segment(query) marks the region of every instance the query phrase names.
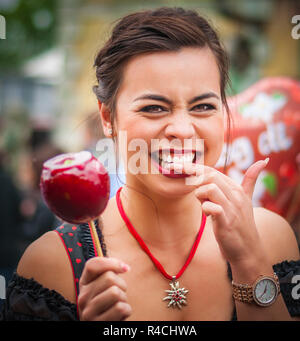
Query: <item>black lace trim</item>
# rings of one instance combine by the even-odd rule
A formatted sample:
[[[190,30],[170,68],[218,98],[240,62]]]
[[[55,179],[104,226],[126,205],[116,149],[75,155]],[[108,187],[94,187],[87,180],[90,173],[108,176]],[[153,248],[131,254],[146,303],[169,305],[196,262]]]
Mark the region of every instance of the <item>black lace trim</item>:
[[[67,300],[60,294],[57,291],[46,288],[32,278],[28,279],[18,275],[17,273],[14,273],[12,278],[7,287],[7,298],[5,301],[2,313],[0,320],[74,320],[78,320],[76,303],[74,304]]]
[[[273,265],[273,268],[279,278],[281,293],[289,312],[291,316],[300,316],[300,299],[293,298],[292,293],[293,289],[297,284],[292,282],[292,278],[296,275],[300,275],[300,260],[296,261],[286,261]]]
[[[290,261],[284,260],[286,261],[273,265],[273,268],[276,273],[280,279],[280,284],[287,283],[291,283],[291,280],[293,276],[297,274],[300,275],[300,260],[296,261]]]
[[[80,225],[79,234],[79,239],[81,240],[83,251],[84,258],[87,260],[93,257],[94,257],[95,253],[92,237],[91,236],[89,227],[87,223],[84,223]],[[103,254],[103,255],[107,257],[107,250],[106,245],[104,241],[104,237],[102,233],[102,228],[103,224],[101,218],[99,218],[100,223],[100,227],[97,220],[95,220],[95,224],[98,236],[101,246]]]
[[[28,279],[18,275],[17,273],[14,273],[12,279],[9,284],[7,290],[13,289],[20,292],[28,291],[30,297],[35,300],[43,296],[47,300],[55,300],[55,306],[53,306],[54,310],[58,310],[62,306],[68,306],[71,310],[72,308],[76,314],[76,305],[67,300],[59,293],[57,291],[46,288],[32,278]]]

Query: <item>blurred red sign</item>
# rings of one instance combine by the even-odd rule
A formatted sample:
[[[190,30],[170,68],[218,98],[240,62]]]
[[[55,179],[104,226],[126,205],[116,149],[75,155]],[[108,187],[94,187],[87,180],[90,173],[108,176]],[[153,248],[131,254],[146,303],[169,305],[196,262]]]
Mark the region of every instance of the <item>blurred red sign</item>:
[[[233,125],[229,148],[229,159],[226,174],[241,184],[245,172],[251,164],[260,159],[270,158],[268,165],[260,174],[256,184],[253,196],[253,205],[267,208],[281,215],[290,221],[300,212],[300,186],[299,182],[300,156],[300,82],[289,78],[278,77],[263,79],[242,93],[228,99],[233,119]],[[222,154],[215,167],[222,172],[225,159],[226,143]]]

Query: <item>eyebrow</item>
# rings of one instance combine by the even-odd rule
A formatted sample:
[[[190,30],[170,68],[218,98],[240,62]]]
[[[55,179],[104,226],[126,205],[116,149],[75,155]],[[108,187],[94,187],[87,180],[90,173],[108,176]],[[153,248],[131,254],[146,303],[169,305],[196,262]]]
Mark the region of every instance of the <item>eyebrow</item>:
[[[150,99],[164,102],[170,105],[172,104],[172,101],[163,96],[155,94],[145,94],[147,95],[143,95],[135,99],[134,102],[139,100]],[[194,97],[188,102],[189,105],[200,100],[206,99],[211,97],[219,99],[219,96],[212,92],[208,92]]]

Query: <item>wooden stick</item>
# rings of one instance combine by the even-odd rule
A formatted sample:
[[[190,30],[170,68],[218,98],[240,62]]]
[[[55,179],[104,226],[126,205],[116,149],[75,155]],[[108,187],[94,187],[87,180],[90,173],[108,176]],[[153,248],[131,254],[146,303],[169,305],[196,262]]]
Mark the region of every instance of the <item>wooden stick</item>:
[[[95,221],[90,221],[91,231],[92,235],[95,245],[96,251],[99,257],[103,257],[103,254],[100,241],[99,240],[96,228],[94,222]]]

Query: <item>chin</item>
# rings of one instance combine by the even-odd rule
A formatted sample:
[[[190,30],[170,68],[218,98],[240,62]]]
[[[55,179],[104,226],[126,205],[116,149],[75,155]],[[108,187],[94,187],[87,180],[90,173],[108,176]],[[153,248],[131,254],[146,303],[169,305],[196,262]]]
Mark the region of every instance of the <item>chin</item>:
[[[147,179],[141,177],[139,179],[143,186],[145,191],[146,191],[170,200],[180,198],[191,193],[195,190],[195,186],[187,185],[184,178],[173,179],[164,177],[165,178],[161,178],[161,175],[157,175],[156,178],[154,175],[152,179],[147,178]]]

